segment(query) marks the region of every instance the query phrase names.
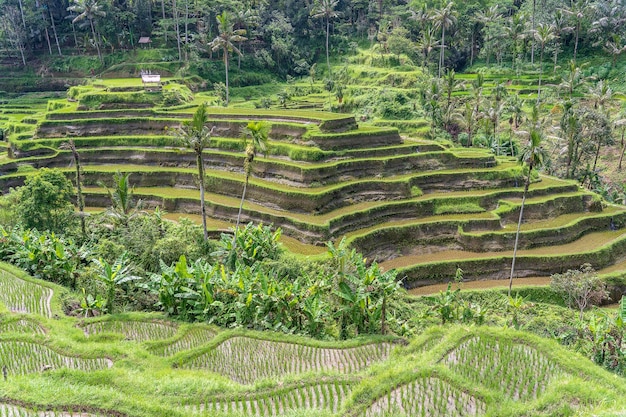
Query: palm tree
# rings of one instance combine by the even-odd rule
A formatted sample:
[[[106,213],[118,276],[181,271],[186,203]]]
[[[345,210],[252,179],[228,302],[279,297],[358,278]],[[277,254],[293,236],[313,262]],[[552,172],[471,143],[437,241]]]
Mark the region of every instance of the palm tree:
[[[554,31],[556,42],[554,49],[554,61],[553,72],[556,72],[558,59],[558,54],[560,49],[561,35],[564,33],[569,32],[574,30],[574,28],[567,25],[566,20],[561,9],[555,9],[552,25],[554,27]]]
[[[417,44],[417,48],[423,53],[424,68],[428,67],[428,63],[430,54],[439,44],[439,41],[435,37],[433,28],[429,28],[426,30],[422,30],[420,39]]]
[[[623,44],[620,36],[616,34],[612,38],[612,39],[607,41],[604,48],[606,51],[612,55],[612,63],[611,68],[614,68],[617,60],[618,56],[625,52],[626,52],[626,44]]]
[[[486,29],[489,24],[493,24],[499,20],[502,16],[499,11],[499,5],[494,5],[485,11],[478,11],[476,18],[479,22],[483,24],[483,29]],[[489,31],[487,31],[487,37],[486,41],[487,47],[487,52],[486,63],[488,67],[489,65],[490,55],[489,48],[491,48],[491,42],[489,36]]]
[[[107,211],[107,215],[120,225],[121,223],[124,227],[128,227],[129,220],[141,213],[139,210],[141,208],[142,204],[141,200],[134,204],[133,205],[134,187],[131,187],[129,181],[130,173],[126,173],[124,174],[118,171],[113,178],[114,188],[111,190],[100,181],[99,185],[105,188],[111,200],[112,205]]]
[[[69,139],[69,141],[64,143],[59,146],[59,149],[70,150],[72,154],[76,171],[75,176],[76,180],[77,194],[77,204],[79,211],[80,220],[81,224],[81,232],[84,239],[86,236],[85,214],[84,211],[84,200],[82,192],[82,176],[80,162],[80,157],[73,139]]]
[[[247,32],[243,29],[234,29],[231,16],[229,12],[225,11],[217,17],[219,34],[209,45],[213,51],[222,50],[224,56],[226,87],[226,106],[229,102],[229,55],[231,51],[236,53],[237,55],[241,55],[240,51],[234,44],[248,40],[243,35]]]
[[[524,29],[524,21],[523,16],[519,13],[512,15],[508,21],[509,25],[505,27],[505,32],[511,40],[512,54],[512,69],[515,70],[516,68],[516,58],[518,47],[518,41],[523,37]]]
[[[572,0],[570,7],[562,8],[563,12],[572,17],[574,21],[575,42],[574,47],[573,60],[575,64],[576,61],[577,53],[580,34],[583,19],[585,18],[586,14],[590,7],[588,0]]]
[[[339,13],[335,10],[340,0],[321,0],[316,3],[311,11],[311,16],[314,18],[325,18],[326,22],[326,57],[329,75],[330,78],[331,73],[331,69],[329,59],[329,40],[330,20],[338,17]]]
[[[100,61],[103,62],[103,60],[99,45],[99,37],[95,29],[94,22],[97,18],[107,16],[100,4],[98,4],[98,0],[74,0],[74,5],[68,7],[67,10],[78,14],[72,21],[73,24],[80,21],[87,19],[89,22],[94,41]]]
[[[543,70],[543,59],[544,55],[545,45],[550,42],[555,38],[554,32],[554,28],[552,25],[544,24],[539,24],[533,34],[535,39],[540,43],[540,73],[538,83],[538,90],[537,103],[540,103],[541,86]]]
[[[436,27],[441,28],[442,32],[440,47],[439,69],[438,74],[439,78],[441,78],[444,64],[445,42],[445,37],[446,29],[450,28],[456,24],[457,18],[456,19],[457,13],[453,8],[454,6],[454,2],[449,2],[446,6],[441,9],[436,9],[433,13],[433,18],[435,22]]]
[[[516,234],[511,269],[508,296],[511,297],[512,284],[514,275],[518,244],[521,225],[523,218],[523,214],[526,198],[530,184],[533,169],[539,168],[543,163],[545,156],[545,152],[541,145],[543,134],[537,127],[533,127],[530,133],[530,136],[528,144],[523,150],[519,159],[522,164],[526,164],[528,168],[528,173],[525,182]]]
[[[196,156],[196,162],[198,171],[200,194],[200,199],[202,222],[204,234],[204,239],[208,240],[208,233],[206,221],[205,188],[205,180],[203,154],[204,149],[210,144],[211,138],[215,129],[215,125],[210,129],[206,126],[208,119],[207,109],[206,105],[201,105],[196,111],[191,121],[185,122],[178,132],[180,141],[188,148],[193,150]]]
[[[245,181],[235,227],[235,237],[236,238],[237,234],[248,184],[252,166],[252,163],[258,151],[264,152],[267,150],[269,133],[271,125],[264,121],[260,121],[258,122],[249,122],[246,127],[242,129],[246,143],[246,155],[244,162]],[[235,247],[236,239],[233,240],[233,248]],[[250,138],[250,142],[247,142],[246,138]]]

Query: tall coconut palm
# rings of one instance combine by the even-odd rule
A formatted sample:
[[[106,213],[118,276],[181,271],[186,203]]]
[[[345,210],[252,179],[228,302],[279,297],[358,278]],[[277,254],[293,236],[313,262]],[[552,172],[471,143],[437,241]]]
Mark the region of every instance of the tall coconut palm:
[[[541,102],[540,101],[541,88],[543,69],[543,62],[544,52],[546,44],[550,42],[555,39],[554,28],[552,25],[544,24],[539,24],[533,34],[535,40],[539,42],[540,46],[540,71],[538,83],[538,88],[537,103]]]
[[[329,59],[329,40],[330,20],[338,17],[339,13],[335,10],[340,0],[321,0],[315,3],[311,12],[311,16],[314,18],[324,18],[326,22],[326,57],[328,69],[329,77],[331,74],[331,69]]]
[[[621,171],[622,169],[622,164],[624,156],[626,149],[626,113],[622,113],[621,117],[614,121],[614,129],[620,131],[621,138],[620,149],[620,156],[618,166],[618,170]]]
[[[568,26],[565,18],[561,9],[556,9],[554,13],[552,24],[554,31],[556,43],[553,56],[554,60],[553,73],[555,73],[557,68],[558,56],[560,49],[560,45],[562,40],[561,37],[564,33],[571,32],[575,28]]]
[[[570,7],[563,8],[562,11],[568,15],[572,18],[574,24],[573,29],[575,33],[575,42],[574,46],[573,59],[574,63],[576,63],[577,53],[580,35],[580,32],[582,28],[582,23],[588,12],[590,8],[589,1],[587,0],[572,0]]]
[[[454,2],[449,2],[446,6],[441,9],[436,9],[433,13],[433,17],[435,25],[442,30],[442,37],[441,35],[439,66],[438,76],[441,78],[444,64],[445,46],[445,38],[446,30],[454,26],[457,21],[457,13],[454,9]]]
[[[438,47],[439,41],[435,37],[433,28],[429,28],[421,31],[421,36],[416,46],[423,54],[423,65],[426,69],[428,66],[430,54],[434,49]]]
[[[259,151],[263,153],[267,151],[269,133],[271,125],[264,121],[259,121],[257,122],[250,122],[242,130],[242,132],[246,141],[246,156],[244,160],[244,165],[245,181],[235,227],[235,238],[233,241],[233,248],[234,248],[239,225],[248,184],[252,166],[252,164],[256,155]],[[247,139],[251,139],[248,143]]]
[[[72,138],[68,141],[60,145],[59,149],[67,150],[71,151],[75,167],[75,174],[77,194],[77,204],[79,211],[80,220],[81,224],[81,232],[84,239],[86,236],[85,213],[84,212],[84,200],[82,192],[82,175],[80,161],[80,156],[77,150],[75,143]]]
[[[77,13],[77,16],[71,21],[74,23],[87,19],[89,23],[94,41],[100,61],[103,62],[103,60],[99,44],[99,36],[96,31],[94,21],[101,17],[105,17],[106,13],[98,2],[100,0],[73,0],[75,3],[66,10]]]
[[[196,160],[199,180],[200,198],[201,212],[204,235],[204,239],[208,240],[208,233],[206,221],[205,184],[205,180],[203,154],[204,149],[210,144],[211,138],[215,129],[215,125],[210,129],[206,126],[208,119],[207,109],[206,105],[201,105],[196,111],[191,121],[185,122],[178,133],[179,139],[185,147],[192,149],[196,156]]]
[[[525,203],[531,179],[533,169],[537,169],[542,165],[546,155],[544,150],[541,145],[543,138],[542,132],[536,126],[531,129],[528,145],[523,149],[519,159],[521,164],[526,164],[528,168],[528,173],[525,181],[516,234],[514,246],[510,277],[508,295],[511,296],[512,284],[514,275],[518,244]]]
[[[226,106],[229,102],[229,56],[231,51],[241,56],[241,51],[234,44],[248,40],[243,35],[247,32],[243,29],[234,29],[231,13],[225,11],[217,16],[219,34],[209,45],[213,51],[222,50],[223,52],[225,68],[226,92]]]
[[[485,11],[479,11],[476,16],[477,21],[483,24],[483,30],[485,30],[490,23],[493,24],[499,20],[502,16],[499,10],[499,5],[493,5]],[[490,56],[491,41],[489,31],[485,34],[487,35],[486,44],[487,45],[486,62],[487,66],[489,66]]]

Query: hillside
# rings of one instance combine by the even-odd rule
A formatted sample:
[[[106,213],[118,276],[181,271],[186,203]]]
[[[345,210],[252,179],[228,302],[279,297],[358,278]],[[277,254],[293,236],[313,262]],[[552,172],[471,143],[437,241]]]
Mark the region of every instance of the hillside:
[[[521,332],[486,327],[431,329],[409,343],[393,337],[364,337],[341,343],[325,342],[279,334],[227,330],[201,324],[184,324],[167,320],[162,315],[137,313],[92,319],[64,318],[58,301],[65,289],[29,277],[3,263],[0,281],[3,290],[0,299],[4,312],[1,324],[0,347],[5,376],[0,385],[3,394],[0,415],[36,416],[43,412],[52,416],[303,415],[317,416],[438,415],[554,415],[557,409],[561,415],[615,415],[623,409],[626,386],[622,379],[599,369],[586,360],[549,341]],[[28,296],[21,291],[29,287]]]

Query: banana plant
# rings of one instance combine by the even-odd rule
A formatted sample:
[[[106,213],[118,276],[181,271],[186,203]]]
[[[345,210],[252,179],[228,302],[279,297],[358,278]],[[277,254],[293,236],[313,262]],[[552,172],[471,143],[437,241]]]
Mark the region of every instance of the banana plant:
[[[101,258],[92,260],[97,270],[96,279],[106,286],[106,309],[109,314],[113,314],[114,310],[115,294],[117,287],[128,282],[141,279],[141,277],[131,274],[132,266],[129,262],[127,252],[125,252],[112,264]]]

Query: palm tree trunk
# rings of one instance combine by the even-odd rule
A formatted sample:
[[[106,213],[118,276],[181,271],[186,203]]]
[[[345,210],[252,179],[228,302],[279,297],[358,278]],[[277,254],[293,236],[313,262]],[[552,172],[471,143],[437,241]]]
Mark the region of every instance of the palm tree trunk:
[[[538,89],[537,104],[539,104],[540,100],[541,86],[543,70],[543,58],[544,48],[544,44],[542,44],[540,55],[540,73],[538,83]]]
[[[205,241],[208,240],[208,233],[206,219],[205,189],[204,172],[203,162],[202,155],[201,151],[197,153],[197,164],[199,177],[200,197],[201,211],[204,239]]]
[[[18,0],[18,3],[23,26],[26,31],[27,28],[25,20],[23,5],[22,0]]]
[[[445,24],[442,24],[442,36],[441,49],[439,63],[439,70],[438,75],[440,79],[442,75],[442,69],[444,61],[445,40]]]
[[[55,39],[55,41],[59,55],[60,56],[62,56],[62,54],[57,33],[53,15],[51,9],[48,4],[48,11],[49,11],[52,28]]]
[[[185,3],[185,44],[187,47],[189,40],[188,30],[189,22],[189,0],[186,0]],[[186,46],[184,51],[185,55],[185,60],[187,63],[188,59],[188,49]]]
[[[598,140],[594,161],[592,171],[594,171],[596,170],[597,162],[599,158],[600,148],[601,150],[602,141],[603,140],[599,139]]]
[[[173,11],[172,11],[174,19],[175,25],[176,36],[178,53],[178,60],[181,61],[182,59],[182,55],[180,37],[180,30],[176,0],[172,0],[172,5]]]
[[[536,4],[536,0],[533,0],[532,7],[532,15],[531,20],[532,32],[534,35],[535,29],[535,24]],[[531,64],[534,65],[534,57],[535,43],[535,39],[533,35],[532,37],[531,50]]]
[[[329,78],[331,78],[331,69],[329,59],[329,17],[327,14],[326,19],[326,55],[328,70],[329,74]]]
[[[532,171],[532,164],[529,167],[529,172],[525,184],[518,222],[515,241],[511,268],[508,295],[510,298],[512,289],[512,285],[514,274],[517,252],[519,237],[523,215],[526,197],[529,188],[531,175]]]
[[[622,130],[621,141],[621,148],[620,157],[618,165],[618,170],[622,171],[622,163],[625,151],[626,151],[625,135],[626,129],[624,129]]]
[[[94,41],[97,49],[98,56],[100,60],[101,63],[103,63],[103,60],[99,46],[99,43],[93,23],[93,20],[89,18],[91,30],[92,32],[92,36],[94,37]]]
[[[240,222],[241,215],[247,189],[247,187],[249,180],[249,172],[247,172],[245,177],[245,181],[241,199],[237,217],[236,221],[235,232],[233,242],[233,250],[235,249],[236,243],[236,239]]]
[[[74,145],[72,147],[72,152],[76,169],[77,198],[77,205],[79,209],[80,220],[81,224],[81,232],[84,239],[86,236],[86,229],[84,207],[84,201],[82,191],[81,166],[80,168],[80,157]]]
[[[228,106],[229,102],[229,56],[228,51],[225,47],[224,52],[225,71],[226,89],[226,106]]]
[[[558,56],[558,47],[559,49],[558,39],[557,42],[555,46],[554,55],[554,60],[553,73],[557,72],[556,71]]]
[[[576,31],[575,42],[573,58],[574,64],[576,63],[577,52],[578,46],[579,37],[580,27],[580,22],[577,22]]]
[[[165,12],[165,4],[164,6],[165,0],[161,0],[162,18],[164,22],[166,17]],[[167,29],[168,28],[164,27],[164,41],[167,46]]]

